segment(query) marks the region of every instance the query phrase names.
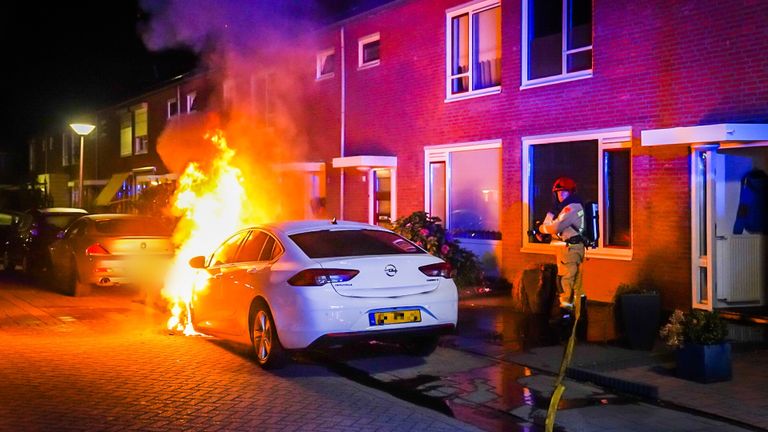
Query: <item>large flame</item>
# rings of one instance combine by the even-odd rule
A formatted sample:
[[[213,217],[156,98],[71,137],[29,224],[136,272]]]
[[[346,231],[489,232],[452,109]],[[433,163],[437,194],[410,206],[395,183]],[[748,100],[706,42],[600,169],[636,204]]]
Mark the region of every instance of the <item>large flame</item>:
[[[196,334],[189,318],[189,306],[195,291],[206,288],[207,273],[195,271],[187,264],[190,258],[209,253],[228,235],[254,221],[251,214],[246,217],[244,203],[248,202],[240,169],[231,164],[235,151],[229,148],[223,132],[219,130],[207,137],[218,148],[218,155],[211,164],[210,173],[205,173],[198,163],[190,163],[180,177],[174,203],[174,211],[181,216],[174,240],[179,246],[175,261],[166,278],[163,295],[169,299],[172,315],[167,324],[169,329],[183,330],[185,335]]]

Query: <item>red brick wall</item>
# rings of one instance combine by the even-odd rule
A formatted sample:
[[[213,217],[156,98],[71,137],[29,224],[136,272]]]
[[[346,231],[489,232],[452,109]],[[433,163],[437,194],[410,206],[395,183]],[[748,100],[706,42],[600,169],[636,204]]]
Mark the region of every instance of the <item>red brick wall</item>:
[[[592,259],[585,264],[585,286],[591,298],[610,299],[618,283],[648,281],[661,288],[664,307],[690,306],[690,151],[687,145],[648,148],[639,146],[641,130],[729,122],[766,122],[768,114],[768,1],[631,1],[594,2],[593,78],[521,90],[521,1],[502,1],[502,90],[501,94],[445,103],[445,10],[461,4],[464,0],[440,1],[413,0],[397,2],[344,23],[346,63],[346,155],[396,155],[398,159],[398,216],[424,208],[424,146],[501,139],[503,143],[502,205],[503,267],[508,276],[537,262],[552,262],[551,256],[521,253],[521,138],[525,136],[571,132],[628,126],[632,128],[632,179],[633,257],[631,261]],[[319,101],[327,98],[320,112],[329,129],[324,139],[338,143],[339,73],[335,78],[317,83]],[[357,71],[357,39],[376,32],[381,34],[381,66]],[[346,217],[366,221],[367,201],[358,189],[359,176],[347,174]],[[339,27],[329,29],[327,43],[339,47]],[[337,187],[329,186],[328,195],[338,194]],[[329,176],[338,178],[338,170],[330,169]]]

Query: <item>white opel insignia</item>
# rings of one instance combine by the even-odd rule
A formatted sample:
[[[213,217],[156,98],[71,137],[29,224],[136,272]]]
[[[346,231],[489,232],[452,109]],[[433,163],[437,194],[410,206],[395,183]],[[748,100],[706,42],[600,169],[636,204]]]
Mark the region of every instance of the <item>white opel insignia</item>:
[[[258,363],[264,367],[276,367],[286,360],[286,351],[324,345],[336,345],[356,340],[386,340],[398,342],[408,353],[425,356],[435,349],[440,335],[451,331],[456,327],[458,303],[457,288],[451,277],[451,266],[394,232],[369,224],[341,221],[295,221],[242,229],[224,242],[208,257],[198,256],[190,260],[190,266],[208,273],[208,282],[203,289],[197,288],[191,306],[191,319],[197,330],[251,344]]]

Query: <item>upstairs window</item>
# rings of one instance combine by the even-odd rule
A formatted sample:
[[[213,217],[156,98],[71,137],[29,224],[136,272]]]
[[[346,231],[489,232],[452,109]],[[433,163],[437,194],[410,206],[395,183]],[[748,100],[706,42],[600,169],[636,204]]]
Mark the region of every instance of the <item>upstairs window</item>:
[[[132,111],[126,111],[121,113],[120,114],[120,157],[132,156],[133,123],[132,120]]]
[[[335,68],[335,49],[329,49],[318,53],[316,60],[316,79],[319,80],[330,78],[334,76]]]
[[[523,86],[537,85],[592,76],[592,0],[523,0]]]
[[[489,93],[499,93],[501,84],[501,12],[500,3],[494,0],[475,3],[469,6],[447,11],[446,17],[447,47],[447,83],[446,96],[448,100]]]
[[[380,37],[379,32],[359,39],[358,44],[358,68],[363,69],[376,66],[380,64]]]
[[[196,90],[191,92],[187,93],[186,98],[186,103],[187,113],[197,111],[197,106],[196,102],[197,94]]]
[[[148,152],[148,109],[145,103],[134,109],[134,129],[135,133],[134,144],[134,154],[144,154]]]
[[[169,119],[179,114],[179,104],[176,98],[172,98],[167,101],[167,116]]]

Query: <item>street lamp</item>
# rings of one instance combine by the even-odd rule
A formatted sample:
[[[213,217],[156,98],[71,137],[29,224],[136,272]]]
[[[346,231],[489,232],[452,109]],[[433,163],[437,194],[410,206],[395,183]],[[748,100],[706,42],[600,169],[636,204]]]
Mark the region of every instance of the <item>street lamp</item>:
[[[78,207],[83,208],[83,189],[84,145],[84,137],[94,131],[95,125],[80,123],[73,123],[69,125],[80,137],[80,147],[79,170],[78,195]]]

